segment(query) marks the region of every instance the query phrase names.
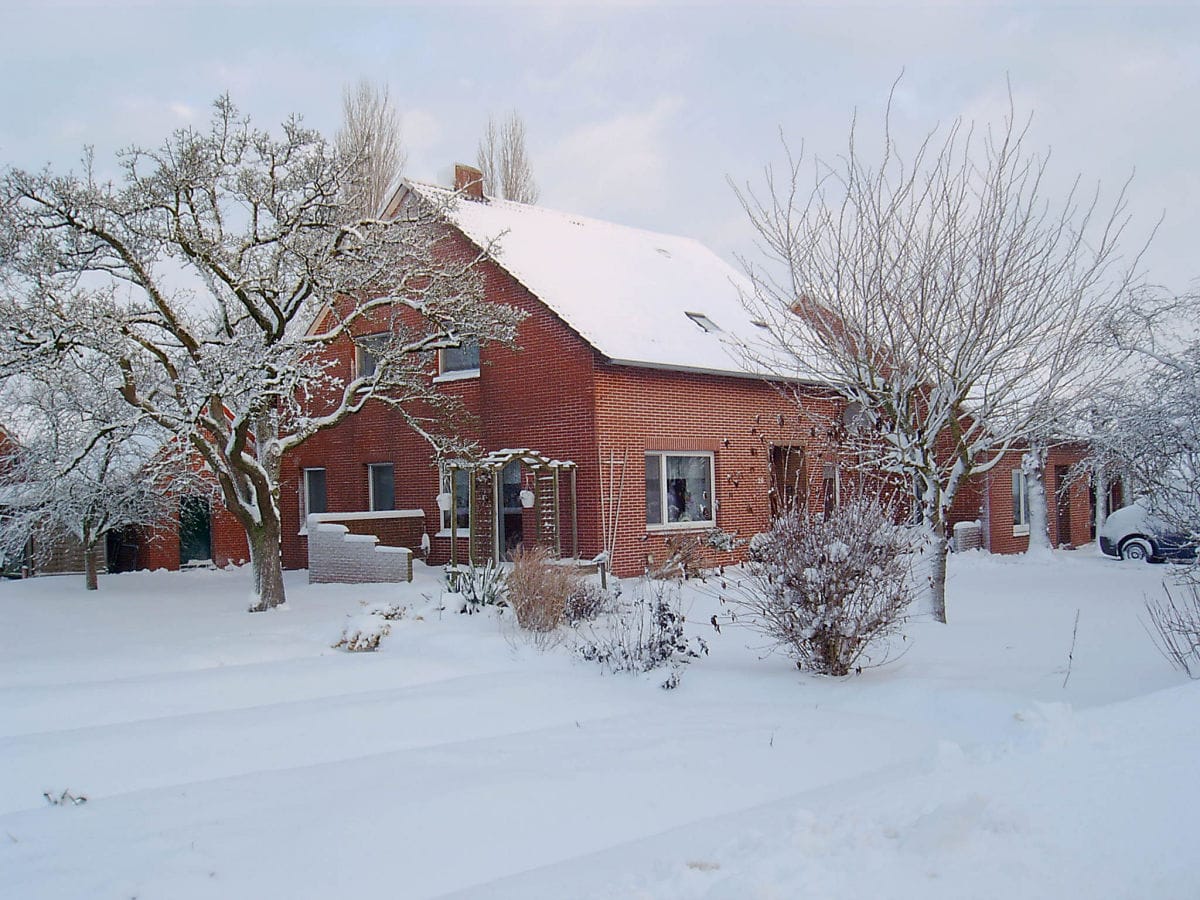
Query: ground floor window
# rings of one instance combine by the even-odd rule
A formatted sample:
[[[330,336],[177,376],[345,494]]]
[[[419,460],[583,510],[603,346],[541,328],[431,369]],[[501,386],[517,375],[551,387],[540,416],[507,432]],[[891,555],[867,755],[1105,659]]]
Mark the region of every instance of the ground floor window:
[[[684,525],[715,525],[713,458],[712,453],[686,453],[650,452],[645,455],[646,521],[648,526]]]
[[[327,511],[326,478],[326,470],[322,468],[304,468],[301,490],[301,522],[303,526],[309,514],[323,513]]]
[[[395,510],[394,469],[394,465],[390,463],[375,463],[368,466],[369,474],[369,510],[375,511]]]
[[[1016,468],[1012,473],[1013,523],[1013,530],[1014,536],[1028,534],[1029,530],[1028,503],[1028,486],[1025,471]]]
[[[823,467],[823,481],[822,485],[823,499],[823,509],[824,515],[827,519],[840,504],[840,471],[835,464],[825,463]]]
[[[452,498],[450,504],[443,504],[441,511],[441,532],[448,535],[451,530],[451,515],[455,516],[455,530],[460,534],[465,534],[469,531],[470,521],[469,494],[470,490],[470,471],[465,469],[455,469],[442,465],[440,471],[440,491],[442,495]]]

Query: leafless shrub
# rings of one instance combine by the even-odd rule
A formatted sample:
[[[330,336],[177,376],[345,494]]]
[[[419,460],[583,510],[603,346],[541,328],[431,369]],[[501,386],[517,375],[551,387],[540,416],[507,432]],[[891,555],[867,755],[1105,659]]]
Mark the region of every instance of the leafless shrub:
[[[769,637],[805,671],[841,676],[862,668],[864,659],[875,665],[886,660],[886,639],[898,631],[917,592],[911,572],[914,552],[920,544],[912,529],[894,524],[889,508],[870,498],[855,498],[820,520],[804,512],[791,512],[753,542],[752,558],[740,571],[732,570],[721,577],[720,596],[748,626]],[[874,647],[885,650],[883,659],[871,659],[866,654]]]
[[[714,551],[727,554],[742,544],[734,535],[715,528],[700,534],[689,534],[667,537],[664,543],[667,553],[665,559],[659,564],[652,563],[648,570],[650,577],[657,579],[703,579],[712,567],[711,559]]]
[[[611,610],[614,600],[611,594],[593,582],[581,578],[567,598],[564,609],[564,618],[569,625],[594,620],[602,614]]]
[[[678,686],[682,666],[708,652],[707,644],[699,637],[686,638],[683,628],[685,618],[680,609],[678,584],[674,581],[645,577],[638,584],[632,600],[586,630],[575,650],[583,659],[598,663],[608,671],[648,672],[669,665],[674,670],[662,686],[669,690]]]
[[[570,566],[555,563],[549,551],[540,547],[518,549],[513,555],[513,567],[506,580],[508,601],[521,628],[528,632],[545,634],[554,631],[565,621],[568,597],[577,591],[582,577],[576,569]]]
[[[1165,598],[1149,598],[1145,604],[1150,624],[1147,629],[1159,650],[1169,662],[1192,678],[1200,678],[1200,587],[1194,581],[1187,581],[1182,586],[1182,592],[1177,597],[1164,587]]]

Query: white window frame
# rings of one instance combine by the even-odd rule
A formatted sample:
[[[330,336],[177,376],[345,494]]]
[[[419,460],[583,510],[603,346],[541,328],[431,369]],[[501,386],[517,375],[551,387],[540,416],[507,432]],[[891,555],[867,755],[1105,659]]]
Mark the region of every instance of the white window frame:
[[[439,463],[439,493],[449,493],[451,497],[451,509],[447,510],[439,509],[439,521],[440,529],[435,537],[451,537],[450,516],[458,513],[456,508],[455,497],[451,480],[451,469],[444,463]],[[467,495],[468,525],[464,527],[459,527],[453,532],[457,538],[470,537],[470,523],[469,519],[470,499],[470,474],[468,469],[459,468],[452,471],[462,474],[467,480]]]
[[[659,456],[659,472],[660,510],[664,521],[657,523],[646,523],[647,532],[710,529],[716,527],[717,503],[716,496],[715,455],[712,451],[690,450],[668,450],[646,449],[644,457]],[[710,491],[711,495],[709,499],[710,518],[672,522],[665,521],[668,507],[667,494],[666,460],[671,457],[682,458],[703,458],[707,460]]]
[[[328,512],[328,475],[326,467],[304,467],[302,473],[299,495],[300,527],[299,535],[307,535],[307,519],[309,512],[311,487],[310,482],[310,472],[321,471],[325,476],[325,503],[326,509],[319,512]]]
[[[368,509],[371,511],[390,511],[396,509],[395,472],[395,463],[387,462],[368,463]],[[375,477],[374,473],[377,468],[386,468],[392,470],[392,506],[385,510],[381,510],[376,506],[375,487]]]
[[[1014,501],[1013,516],[1014,514],[1013,536],[1026,536],[1030,534],[1029,515],[1029,499],[1028,480],[1025,472],[1021,468],[1012,469],[1012,494]]]
[[[446,370],[444,362],[445,350],[438,350],[438,374],[434,381],[441,382],[478,378],[480,374],[480,369],[478,361],[474,368]],[[463,340],[462,345],[476,344],[478,353],[478,340]]]

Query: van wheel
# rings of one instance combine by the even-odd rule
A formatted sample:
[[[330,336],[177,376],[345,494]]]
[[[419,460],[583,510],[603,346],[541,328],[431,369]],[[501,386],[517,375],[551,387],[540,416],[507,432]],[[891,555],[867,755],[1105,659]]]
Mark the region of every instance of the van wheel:
[[[1127,540],[1121,547],[1121,559],[1128,560],[1149,562],[1154,554],[1151,545],[1145,540],[1138,538]]]

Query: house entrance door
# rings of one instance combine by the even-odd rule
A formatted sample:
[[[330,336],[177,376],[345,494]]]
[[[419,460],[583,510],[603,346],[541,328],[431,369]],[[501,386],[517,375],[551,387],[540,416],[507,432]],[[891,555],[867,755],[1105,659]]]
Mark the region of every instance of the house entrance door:
[[[1069,466],[1055,466],[1054,493],[1056,506],[1057,532],[1057,541],[1059,545],[1072,543],[1071,534],[1070,500],[1068,486]]]
[[[204,497],[185,497],[180,499],[180,562],[182,566],[190,562],[208,561],[212,559],[211,544],[211,513],[208,499]]]
[[[771,481],[770,492],[772,517],[776,518],[793,509],[803,509],[807,502],[807,488],[806,465],[803,447],[775,446],[771,448]]]

